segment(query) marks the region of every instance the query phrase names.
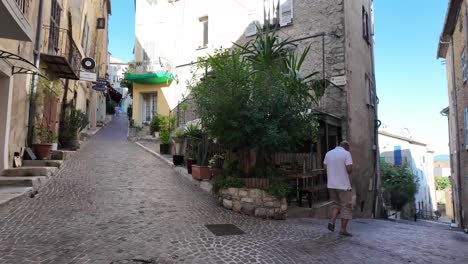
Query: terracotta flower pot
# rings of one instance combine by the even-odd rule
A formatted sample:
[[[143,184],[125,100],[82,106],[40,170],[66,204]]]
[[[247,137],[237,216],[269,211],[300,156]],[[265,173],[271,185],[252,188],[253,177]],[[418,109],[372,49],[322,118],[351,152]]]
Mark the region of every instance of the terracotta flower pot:
[[[39,160],[49,160],[51,159],[52,145],[51,143],[46,143],[44,144],[34,144],[33,146],[34,152]]]
[[[208,166],[204,166],[192,165],[192,176],[194,179],[201,180],[210,179],[211,173],[211,171],[209,167]]]
[[[192,167],[195,163],[196,165],[196,160],[194,159],[187,159],[187,164],[186,162],[187,168],[187,172],[190,174],[192,174]]]

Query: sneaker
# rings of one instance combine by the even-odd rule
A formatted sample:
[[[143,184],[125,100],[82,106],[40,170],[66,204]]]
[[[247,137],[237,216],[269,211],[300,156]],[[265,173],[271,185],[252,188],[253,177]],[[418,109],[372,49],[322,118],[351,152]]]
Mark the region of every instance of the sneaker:
[[[329,224],[328,222],[328,229],[332,232],[334,232],[335,228],[335,225],[334,224],[330,222]]]

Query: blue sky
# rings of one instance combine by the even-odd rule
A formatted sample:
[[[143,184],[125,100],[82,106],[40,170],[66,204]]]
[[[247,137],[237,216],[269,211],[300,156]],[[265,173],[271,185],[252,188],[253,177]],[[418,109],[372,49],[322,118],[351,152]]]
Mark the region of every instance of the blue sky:
[[[377,90],[380,101],[379,108],[379,117],[382,122],[396,128],[408,128],[417,139],[433,144],[435,150],[439,153],[448,153],[448,131],[446,118],[440,115],[440,111],[448,105],[445,67],[440,60],[435,59],[439,36],[443,25],[448,0],[375,0],[374,4],[375,16],[375,38],[376,76]],[[132,0],[114,0],[109,30],[110,40],[109,48],[113,56],[125,61],[133,60],[134,32],[134,8]]]
[[[436,60],[436,54],[439,36],[442,29],[447,7],[447,0],[378,0],[374,2],[375,16],[375,52],[377,93],[380,100],[379,109],[379,119],[384,123],[398,128],[403,127],[410,129],[418,139],[431,143],[437,152],[448,152],[448,133],[447,118],[440,115],[440,111],[448,105],[447,85],[445,67],[440,60]]]
[[[112,56],[124,61],[131,61],[133,58],[134,38],[135,40],[134,32],[135,26],[134,22],[135,18],[134,0],[113,0],[112,3],[112,14],[109,20],[109,36],[110,40],[109,43],[109,50],[112,54]]]

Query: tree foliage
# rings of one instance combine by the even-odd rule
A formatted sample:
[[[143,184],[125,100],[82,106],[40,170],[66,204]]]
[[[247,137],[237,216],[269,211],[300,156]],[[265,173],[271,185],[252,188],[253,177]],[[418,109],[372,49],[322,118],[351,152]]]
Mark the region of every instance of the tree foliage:
[[[390,194],[391,205],[393,209],[397,210],[401,210],[403,206],[409,203],[414,201],[416,194],[418,190],[418,179],[411,171],[407,164],[404,164],[400,166],[393,166],[383,162],[381,164],[381,168],[382,186],[385,192]]]
[[[447,189],[451,187],[451,185],[450,181],[448,177],[435,177],[436,181],[436,190],[443,190]]]
[[[324,88],[324,83],[316,78],[317,71],[303,77],[299,73],[310,48],[307,48],[298,56],[290,51],[291,42],[287,40],[280,41],[275,34],[264,34],[257,36],[256,40],[245,45],[229,50],[220,50],[214,55],[209,57],[201,68],[207,69],[209,75],[202,81],[192,86],[192,90],[201,118],[203,128],[213,137],[219,140],[221,144],[231,146],[236,149],[247,150],[254,149],[257,153],[257,166],[268,166],[268,161],[271,154],[280,151],[289,151],[305,140],[310,139],[316,134],[317,122],[310,112],[311,107],[317,102],[320,93]]]

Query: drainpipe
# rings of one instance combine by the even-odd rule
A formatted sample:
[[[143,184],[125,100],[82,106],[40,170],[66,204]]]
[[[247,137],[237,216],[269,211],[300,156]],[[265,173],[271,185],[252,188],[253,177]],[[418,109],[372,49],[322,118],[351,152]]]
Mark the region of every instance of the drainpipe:
[[[27,146],[31,147],[33,143],[34,139],[34,130],[36,110],[36,103],[38,80],[38,75],[34,74],[32,77],[32,83],[30,91],[29,113],[28,120]],[[43,19],[44,4],[44,0],[39,0],[39,7],[37,20],[36,35],[34,47],[34,64],[38,70],[40,66],[40,52],[42,35]]]
[[[453,97],[452,97],[454,109],[455,121],[456,148],[456,160],[457,164],[456,168],[457,180],[458,184],[457,185],[457,192],[459,204],[459,212],[460,226],[464,229],[463,218],[463,208],[462,204],[461,179],[461,172],[460,143],[459,128],[457,96],[456,82],[455,71],[455,65],[454,61],[455,59],[454,54],[453,35],[450,39],[451,50],[452,72],[452,81]]]

